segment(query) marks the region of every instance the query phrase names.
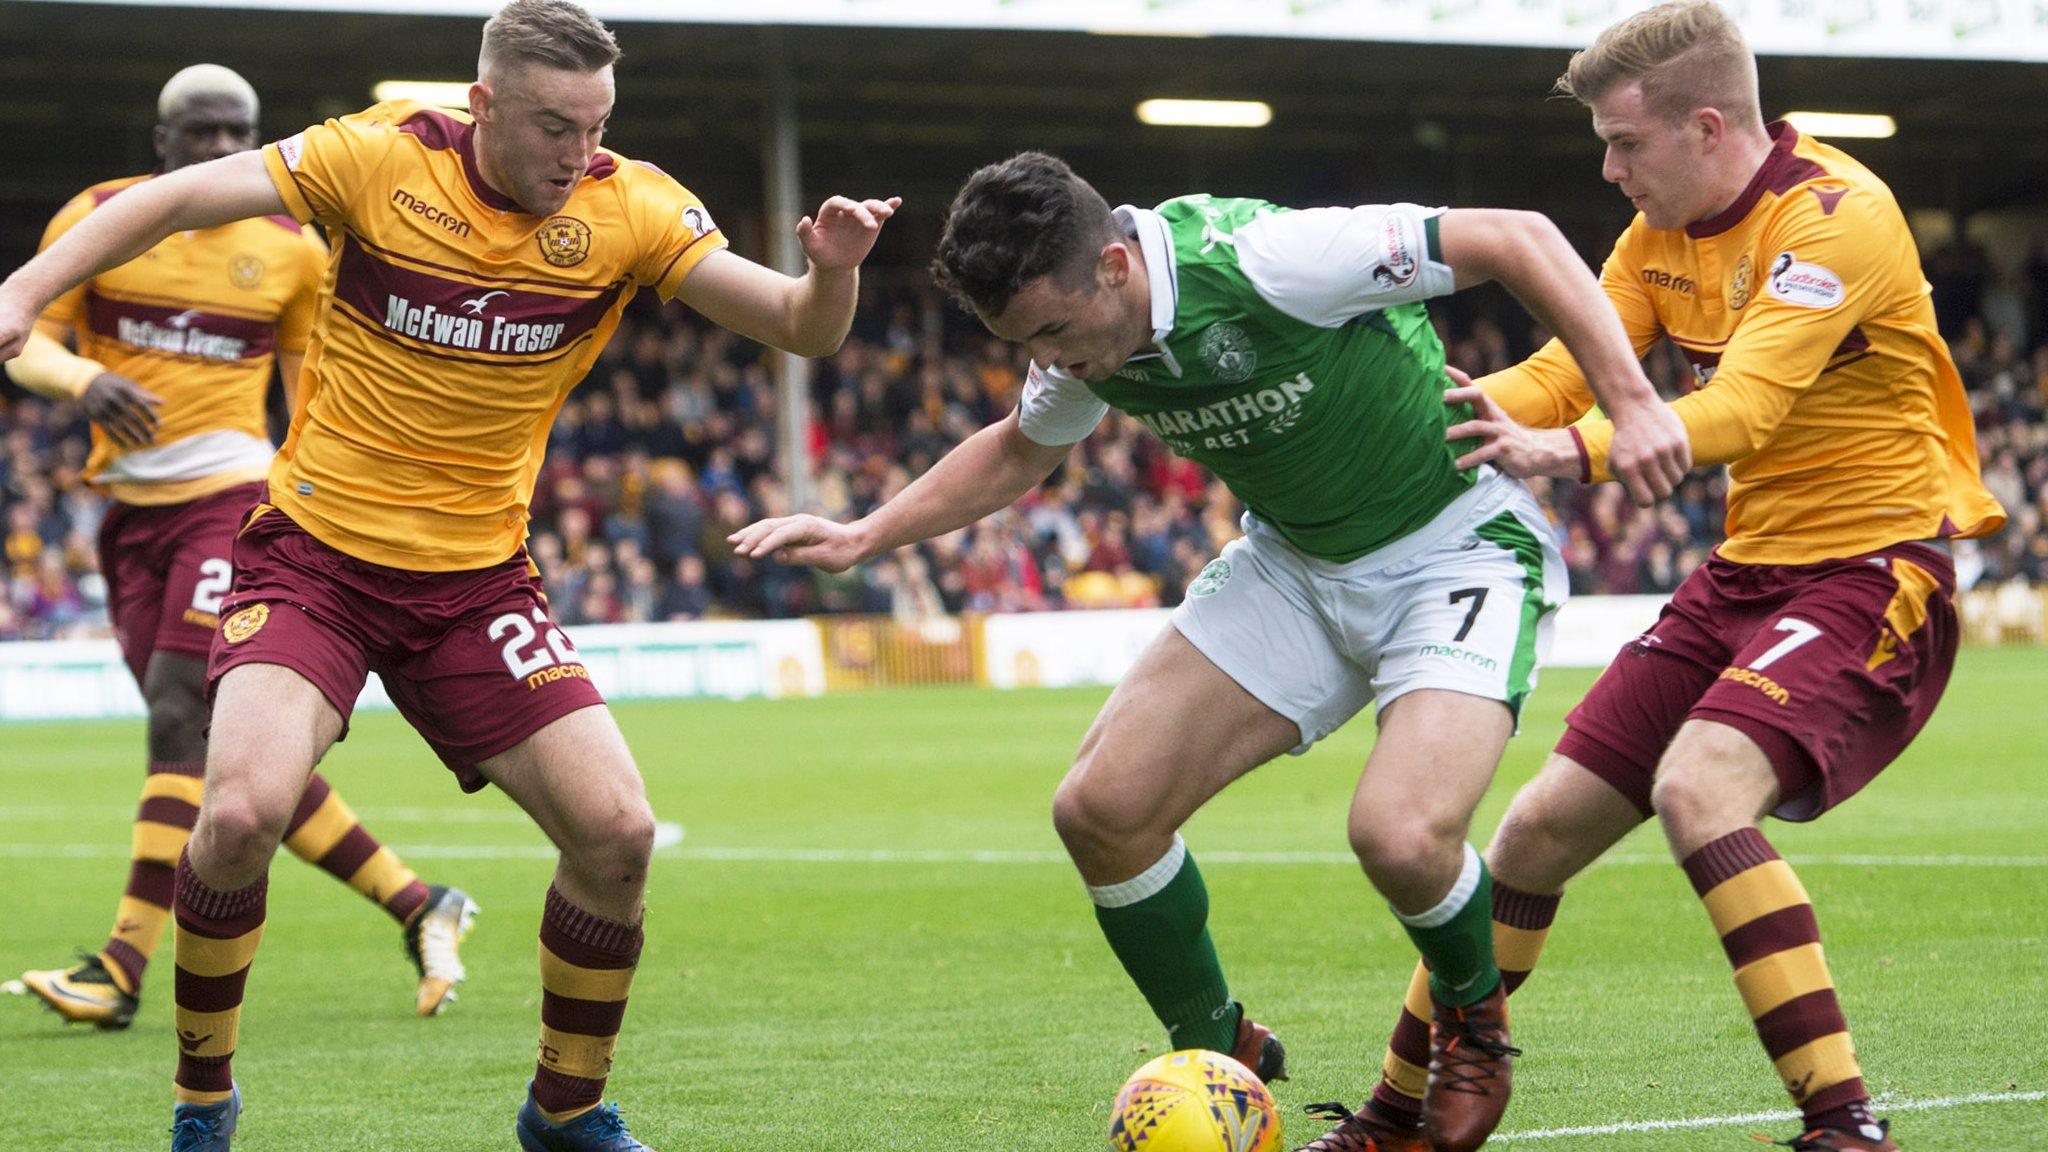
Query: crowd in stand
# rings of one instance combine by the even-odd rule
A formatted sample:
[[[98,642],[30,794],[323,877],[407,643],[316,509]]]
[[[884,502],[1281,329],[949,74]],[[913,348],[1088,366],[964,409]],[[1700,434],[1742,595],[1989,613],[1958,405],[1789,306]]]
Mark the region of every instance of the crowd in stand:
[[[636,304],[597,366],[561,410],[535,494],[529,546],[562,624],[875,613],[909,619],[944,613],[1174,604],[1202,566],[1238,531],[1238,502],[1200,467],[1172,455],[1136,422],[1114,412],[1037,493],[978,525],[836,575],[734,558],[724,536],[738,526],[792,509],[775,450],[779,413],[773,366],[757,347],[674,309]],[[1024,360],[920,287],[875,292],[842,351],[811,366],[808,455],[814,511],[843,520],[863,514],[902,489],[955,444],[1014,408]],[[1963,581],[2048,581],[2048,253],[2036,252],[2018,286],[2001,284],[1977,249],[1949,245],[1928,255],[1939,313],[1973,405],[1985,478],[2013,520],[2002,535],[1958,549]],[[88,442],[78,408],[28,397],[0,389],[0,509],[7,582],[0,604],[0,639],[105,635],[105,595],[94,544],[104,504],[80,479]],[[1578,593],[1669,593],[1721,538],[1726,481],[1720,469],[1699,469],[1673,498],[1650,510],[1633,508],[1617,485],[1540,484]],[[1450,362],[1476,375],[1512,364],[1542,336],[1457,303],[1439,312]],[[1670,397],[1694,386],[1686,364],[1666,345],[1648,359],[1652,380]]]

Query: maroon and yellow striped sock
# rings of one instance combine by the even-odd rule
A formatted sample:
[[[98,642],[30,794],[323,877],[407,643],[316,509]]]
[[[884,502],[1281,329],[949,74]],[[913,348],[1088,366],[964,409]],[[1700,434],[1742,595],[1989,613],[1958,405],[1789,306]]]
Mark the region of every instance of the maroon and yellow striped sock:
[[[1748,828],[1723,836],[1690,854],[1682,864],[1721,938],[1739,990],[1779,1076],[1811,1125],[1851,1128],[1868,1118],[1868,1095],[1823,953],[1816,918],[1803,885],[1758,829]]]
[[[1383,1063],[1381,1078],[1371,1098],[1378,1111],[1396,1119],[1419,1123],[1430,1058],[1430,1018],[1432,1011],[1427,968],[1418,963]],[[1495,961],[1502,973],[1504,990],[1511,996],[1527,978],[1537,962],[1562,897],[1535,894],[1513,888],[1494,878],[1492,892],[1492,912]]]
[[[235,1049],[247,973],[262,936],[266,907],[267,877],[237,891],[223,892],[207,887],[192,870],[188,851],[180,855],[175,879],[175,1020],[180,1050],[174,1081],[178,1103],[212,1104],[227,1100],[232,1090],[231,1058]]]
[[[203,786],[204,764],[196,762],[151,762],[143,787],[132,838],[130,873],[109,938],[99,956],[117,986],[130,995],[138,995],[144,973],[161,938],[164,925],[170,917],[177,862],[195,825]]]
[[[296,855],[330,873],[379,906],[403,925],[425,904],[429,890],[416,874],[363,827],[354,813],[318,772],[314,773],[286,829],[285,845]]]
[[[576,907],[551,884],[547,893],[540,935],[539,956],[543,989],[538,1059],[532,1087],[536,1105],[550,1123],[564,1123],[600,1104],[643,940],[642,927],[603,919]]]

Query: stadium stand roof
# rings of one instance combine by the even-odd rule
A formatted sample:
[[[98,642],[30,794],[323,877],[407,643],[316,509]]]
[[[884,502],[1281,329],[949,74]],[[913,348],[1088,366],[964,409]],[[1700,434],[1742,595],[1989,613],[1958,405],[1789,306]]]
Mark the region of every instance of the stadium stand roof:
[[[1114,198],[1146,201],[1197,188],[1307,204],[1374,199],[1533,207],[1611,237],[1627,206],[1598,180],[1598,146],[1579,107],[1543,97],[1569,54],[1561,49],[1237,37],[1163,38],[1053,32],[617,22],[627,54],[619,69],[620,104],[608,143],[672,170],[721,211],[721,221],[746,245],[761,198],[769,60],[782,59],[795,79],[807,201],[829,191],[906,195],[910,206],[881,257],[920,264],[950,193],[973,167],[1030,146],[1061,153]],[[88,183],[149,168],[154,92],[176,68],[205,59],[238,68],[263,93],[266,135],[368,105],[372,83],[387,78],[462,80],[473,74],[477,17],[18,2],[0,5],[0,38],[25,47],[0,59],[0,133],[16,143],[0,176],[0,258],[18,263],[56,203]],[[1770,56],[1761,61],[1767,107],[1890,113],[1900,124],[1896,138],[1846,144],[1890,182],[1908,207],[1969,214],[2048,204],[2048,105],[2042,65],[2005,62]],[[1132,115],[1139,98],[1164,95],[1258,98],[1274,105],[1274,123],[1252,131],[1147,128]]]

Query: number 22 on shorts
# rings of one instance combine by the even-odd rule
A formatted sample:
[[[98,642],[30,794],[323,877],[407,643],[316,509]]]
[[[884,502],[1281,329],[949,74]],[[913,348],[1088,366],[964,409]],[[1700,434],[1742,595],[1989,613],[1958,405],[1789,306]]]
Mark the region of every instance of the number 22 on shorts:
[[[202,578],[195,584],[192,607],[195,611],[218,615],[224,598],[233,585],[233,569],[229,560],[218,558],[211,558],[202,562],[199,568]]]
[[[531,611],[532,624],[519,613],[509,613],[493,619],[486,630],[491,641],[505,640],[501,654],[513,678],[523,679],[541,670],[557,664],[581,664],[580,660],[564,634],[551,625],[544,610],[537,607]],[[545,643],[524,652],[537,638],[535,622],[545,628]]]

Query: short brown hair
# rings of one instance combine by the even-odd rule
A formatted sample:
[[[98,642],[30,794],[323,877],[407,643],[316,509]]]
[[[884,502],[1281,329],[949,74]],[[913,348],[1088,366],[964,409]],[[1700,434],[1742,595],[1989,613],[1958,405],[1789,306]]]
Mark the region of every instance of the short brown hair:
[[[964,306],[988,318],[1002,315],[1015,295],[1033,281],[1050,274],[1069,287],[1087,283],[1102,248],[1118,236],[1116,221],[1105,199],[1063,161],[1041,152],[1026,152],[975,171],[953,200],[931,271],[936,282]]]
[[[1670,120],[1683,119],[1699,108],[1713,107],[1735,124],[1761,121],[1755,58],[1738,27],[1715,0],[1675,0],[1644,10],[1605,29],[1589,47],[1574,54],[1555,91],[1589,105],[1626,83],[1640,81],[1646,108]]]
[[[494,15],[485,25],[479,64],[480,75],[496,62],[528,62],[571,71],[595,72],[615,63],[622,55],[613,33],[582,7],[567,0],[513,0]]]

